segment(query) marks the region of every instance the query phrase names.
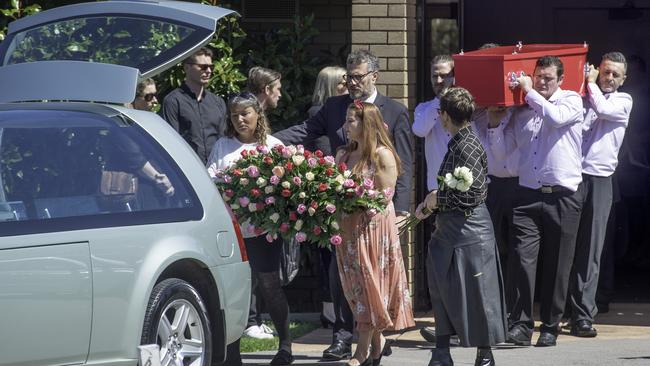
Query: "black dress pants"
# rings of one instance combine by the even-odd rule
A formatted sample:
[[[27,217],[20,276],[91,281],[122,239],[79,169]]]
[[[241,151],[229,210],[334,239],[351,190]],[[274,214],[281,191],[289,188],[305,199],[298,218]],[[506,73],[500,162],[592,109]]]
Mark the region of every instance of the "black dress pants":
[[[336,320],[333,327],[333,337],[332,342],[340,341],[346,343],[347,345],[351,345],[353,336],[354,324],[354,317],[343,291],[337,264],[336,252],[332,250],[332,253],[329,270],[329,284]]]
[[[588,320],[593,322],[597,311],[596,300],[602,251],[605,240],[608,220],[612,203],[612,177],[600,177],[583,174],[583,185],[584,201],[576,243],[575,257],[570,282],[569,293],[572,310],[571,316],[574,321],[581,320]]]
[[[513,215],[513,231],[514,249],[508,265],[512,268],[512,279],[509,283],[509,291],[514,300],[509,317],[510,326],[522,326],[532,333],[534,322],[532,315],[538,257],[541,247],[542,257],[540,303],[541,331],[557,334],[561,318],[565,309],[570,274],[574,256],[576,239],[582,204],[582,186],[575,192],[565,189],[559,189],[549,193],[522,187],[518,188]]]

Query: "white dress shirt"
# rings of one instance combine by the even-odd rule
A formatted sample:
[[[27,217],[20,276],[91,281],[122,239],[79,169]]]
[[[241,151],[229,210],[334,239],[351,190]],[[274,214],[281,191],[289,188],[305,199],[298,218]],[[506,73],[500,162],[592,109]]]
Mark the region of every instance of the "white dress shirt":
[[[607,177],[613,174],[618,163],[618,153],[622,143],[633,104],[632,98],[628,93],[616,92],[603,94],[596,83],[588,83],[590,105],[585,115],[583,126],[583,134],[582,151],[583,155],[582,166],[582,172],[594,176]]]
[[[451,139],[451,134],[446,131],[439,120],[438,112],[439,104],[439,100],[437,97],[432,100],[418,104],[415,109],[414,116],[414,122],[412,126],[412,130],[415,135],[425,139],[425,156],[427,168],[427,187],[429,191],[438,189],[437,175],[441,164],[448,149],[448,144]]]
[[[507,155],[504,153],[497,155],[493,154],[493,150],[490,146],[491,144],[500,145],[502,149],[505,148],[505,141],[503,141],[503,131],[510,123],[513,109],[509,108],[497,127],[493,128],[488,128],[488,113],[485,111],[477,115],[473,123],[474,128],[486,151],[488,163],[488,175],[503,178],[518,177],[517,170],[519,162],[519,150],[515,148],[510,149],[511,151]]]
[[[524,97],[528,105],[515,108],[513,112],[512,121],[504,129],[493,129],[494,139],[503,139],[503,144],[496,144],[490,143],[490,147],[497,158],[503,158],[518,148],[520,154],[518,170],[519,176],[519,184],[525,187],[536,189],[546,186],[560,185],[575,192],[582,180],[582,129],[583,109],[581,96],[574,92],[559,89],[547,100],[533,89]]]

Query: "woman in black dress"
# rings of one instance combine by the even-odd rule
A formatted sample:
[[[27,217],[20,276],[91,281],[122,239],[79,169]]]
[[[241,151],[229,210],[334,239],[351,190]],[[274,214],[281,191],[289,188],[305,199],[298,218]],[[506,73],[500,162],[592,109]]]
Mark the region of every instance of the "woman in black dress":
[[[436,228],[429,243],[427,265],[429,288],[436,324],[437,343],[428,366],[452,366],[453,362],[449,350],[449,339],[452,334],[458,334],[462,347],[478,347],[475,366],[490,366],[495,364],[490,347],[505,340],[505,306],[502,280],[492,223],[484,202],[487,195],[487,158],[479,139],[470,126],[470,120],[475,108],[471,94],[463,88],[450,88],[441,96],[439,114],[443,127],[453,135],[446,154],[438,173],[439,189],[430,192],[416,210],[416,217],[423,219],[436,210]]]

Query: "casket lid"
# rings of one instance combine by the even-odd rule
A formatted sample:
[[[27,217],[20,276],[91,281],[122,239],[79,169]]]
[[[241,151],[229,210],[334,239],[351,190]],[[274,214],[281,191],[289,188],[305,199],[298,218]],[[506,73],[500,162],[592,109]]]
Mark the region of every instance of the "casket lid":
[[[518,48],[517,45],[507,46],[503,46],[472,51],[453,55],[453,59],[462,58],[479,58],[485,60],[515,60],[524,58],[527,59],[534,58],[536,59],[546,55],[561,56],[570,55],[578,53],[586,53],[587,49],[587,44],[523,44],[521,48]]]

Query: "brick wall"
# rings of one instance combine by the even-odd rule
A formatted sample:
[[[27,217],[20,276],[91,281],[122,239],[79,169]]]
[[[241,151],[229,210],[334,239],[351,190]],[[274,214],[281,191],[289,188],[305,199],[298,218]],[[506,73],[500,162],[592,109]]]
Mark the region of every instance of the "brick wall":
[[[377,85],[379,92],[392,98],[404,104],[411,112],[416,106],[416,0],[352,0],[351,13],[351,49],[366,48],[379,57],[381,70]],[[402,239],[402,250],[409,283],[413,294],[413,285],[415,265],[415,244],[413,235],[405,235]]]

